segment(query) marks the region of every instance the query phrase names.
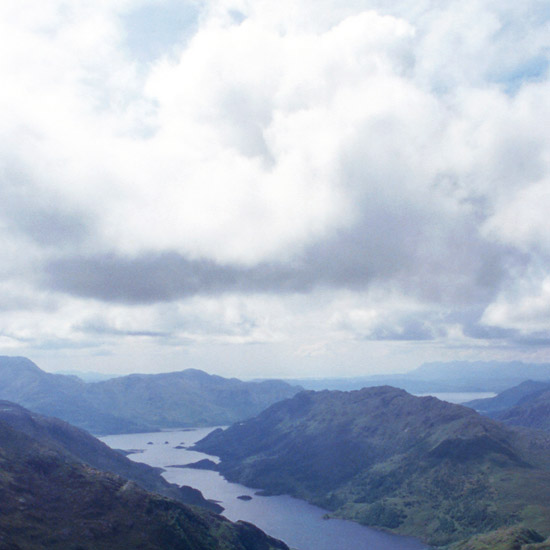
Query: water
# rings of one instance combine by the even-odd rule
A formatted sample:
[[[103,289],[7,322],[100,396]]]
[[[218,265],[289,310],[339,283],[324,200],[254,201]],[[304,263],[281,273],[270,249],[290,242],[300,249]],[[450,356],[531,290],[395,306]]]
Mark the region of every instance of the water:
[[[164,478],[173,483],[192,486],[200,490],[206,498],[216,500],[225,508],[223,515],[234,521],[241,519],[255,524],[269,534],[286,542],[290,547],[302,550],[420,550],[429,548],[416,539],[387,534],[349,521],[323,518],[325,510],[289,496],[257,496],[255,490],[227,481],[216,472],[169,467],[197,461],[206,458],[218,462],[217,457],[183,449],[176,449],[175,446],[190,446],[208,434],[214,428],[200,428],[192,431],[184,430],[154,433],[114,435],[101,438],[108,446],[118,449],[143,451],[129,455],[132,460],[164,468]],[[237,498],[244,495],[252,496],[252,500],[244,501]]]

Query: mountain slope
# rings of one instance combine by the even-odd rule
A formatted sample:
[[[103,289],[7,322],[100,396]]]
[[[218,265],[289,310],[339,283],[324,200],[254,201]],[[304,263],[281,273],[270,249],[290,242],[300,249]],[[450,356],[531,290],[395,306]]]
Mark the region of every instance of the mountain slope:
[[[272,403],[291,396],[302,388],[279,381],[247,382],[215,376],[193,369],[171,373],[152,375],[130,375],[93,383],[86,383],[74,376],[54,375],[43,371],[25,357],[0,357],[0,399],[10,400],[41,414],[57,417],[96,434],[144,432],[173,427],[229,424],[255,415]]]
[[[7,550],[35,550],[47,548],[54,550],[125,550],[129,549],[158,550],[169,548],[176,550],[288,550],[286,545],[267,536],[253,525],[242,523],[233,524],[221,516],[189,507],[167,498],[146,492],[134,483],[111,473],[106,473],[79,462],[63,450],[63,444],[55,446],[33,437],[0,420],[0,547]]]
[[[151,431],[155,428],[147,424],[140,424],[130,419],[122,419],[99,409],[85,395],[87,384],[75,376],[55,375],[43,371],[27,358],[0,356],[0,398],[15,402],[37,413],[60,418],[74,425],[95,433],[126,433]]]
[[[275,402],[292,396],[301,389],[276,380],[269,380],[261,382],[244,382],[234,378],[228,379],[193,369],[188,369],[183,371],[151,375],[136,374],[86,385],[86,397],[100,408],[118,417],[135,420],[141,423],[148,423],[156,427],[201,426],[227,424],[254,416],[262,410]]]
[[[550,382],[534,381],[526,381],[516,386],[504,391],[493,398],[476,400],[463,404],[473,408],[480,412],[509,425],[517,426],[550,431]]]
[[[494,397],[490,398],[473,400],[462,404],[483,413],[490,413],[504,410],[516,406],[525,398],[550,389],[550,382],[527,380],[520,384],[511,388],[504,390]]]
[[[161,475],[162,470],[129,460],[126,456],[112,449],[85,431],[75,427],[61,420],[51,417],[47,417],[31,412],[16,404],[0,400],[0,420],[14,429],[25,434],[38,442],[67,456],[76,461],[85,463],[92,467],[113,473],[135,482],[145,489],[174,499],[187,504],[197,505],[219,513],[224,509],[216,503],[206,500],[199,491],[190,487],[179,487],[166,481]]]
[[[550,455],[548,441],[540,441],[528,448],[523,436],[467,408],[440,401],[432,397],[417,398],[392,387],[375,387],[351,392],[327,391],[301,393],[291,399],[275,404],[255,418],[214,432],[197,444],[197,449],[221,457],[220,471],[227,478],[274,493],[288,493],[322,506],[341,516],[363,523],[421,537],[434,544],[444,544],[526,519],[533,527],[550,529],[550,475],[545,462]]]
[[[521,399],[514,407],[494,414],[494,418],[513,426],[519,426],[546,431],[550,431],[550,383],[547,388],[526,396]]]

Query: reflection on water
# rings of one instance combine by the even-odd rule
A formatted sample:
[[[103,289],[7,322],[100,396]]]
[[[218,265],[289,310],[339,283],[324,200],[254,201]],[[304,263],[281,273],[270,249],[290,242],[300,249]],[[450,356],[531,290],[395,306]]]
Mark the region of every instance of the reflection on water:
[[[210,432],[214,428],[201,428],[191,431],[177,431],[143,434],[112,435],[101,438],[106,444],[117,449],[142,451],[128,456],[134,461],[165,468],[164,478],[173,483],[191,486],[201,490],[206,498],[218,501],[225,508],[223,515],[234,521],[243,520],[256,524],[269,534],[283,540],[291,547],[301,550],[419,550],[428,548],[416,539],[391,535],[347,521],[333,519],[323,520],[325,510],[288,496],[265,497],[256,495],[256,491],[238,484],[228,482],[216,472],[202,470],[175,468],[169,466],[186,464],[206,458],[219,462],[216,457],[181,448],[192,445]],[[252,500],[240,500],[238,496],[249,495]]]

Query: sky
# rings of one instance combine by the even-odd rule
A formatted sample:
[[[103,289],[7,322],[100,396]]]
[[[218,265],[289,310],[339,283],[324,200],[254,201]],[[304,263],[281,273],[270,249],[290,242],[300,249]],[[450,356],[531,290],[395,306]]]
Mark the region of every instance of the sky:
[[[227,376],[250,377],[353,376],[407,371],[427,361],[474,360],[550,361],[550,6],[544,0],[82,0],[21,0],[0,5],[0,355],[26,355],[47,371],[77,370],[109,373],[164,372],[192,367]]]

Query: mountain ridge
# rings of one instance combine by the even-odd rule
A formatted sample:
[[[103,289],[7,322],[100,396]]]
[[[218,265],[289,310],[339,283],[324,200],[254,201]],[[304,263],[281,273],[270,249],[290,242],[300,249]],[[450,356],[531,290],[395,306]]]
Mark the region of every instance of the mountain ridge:
[[[324,389],[350,391],[372,386],[388,385],[401,388],[412,393],[451,392],[500,392],[520,383],[527,379],[542,380],[550,380],[550,363],[524,363],[520,361],[452,361],[424,363],[415,369],[404,373],[390,374],[381,374],[343,378],[295,379],[294,382],[308,389],[319,391]],[[291,378],[287,382],[293,382]]]

